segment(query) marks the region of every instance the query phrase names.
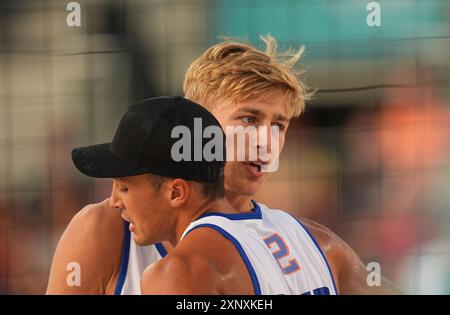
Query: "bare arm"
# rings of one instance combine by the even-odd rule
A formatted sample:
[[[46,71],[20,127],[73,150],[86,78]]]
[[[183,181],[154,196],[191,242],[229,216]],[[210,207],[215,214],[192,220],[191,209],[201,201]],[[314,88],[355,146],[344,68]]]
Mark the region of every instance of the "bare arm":
[[[391,282],[379,274],[372,276],[371,271],[366,269],[366,265],[362,262],[356,253],[343,241],[339,239],[341,246],[337,246],[338,252],[335,256],[340,257],[338,263],[332,261],[333,264],[338,264],[338,269],[337,273],[338,277],[338,281],[341,288],[340,293],[343,294],[369,294],[374,295],[381,294],[394,295],[403,294],[403,292]],[[377,276],[379,281],[374,281]]]
[[[118,276],[123,238],[123,221],[118,210],[109,207],[107,199],[101,203],[87,206],[74,216],[60,239],[53,258],[46,294],[102,294],[113,293]]]
[[[221,294],[216,289],[215,285],[216,271],[210,267],[205,260],[194,259],[175,254],[169,254],[167,257],[149,266],[144,272],[141,278],[141,290],[142,294],[194,295],[200,295]]]
[[[353,249],[329,229],[313,221],[305,219],[301,219],[319,243],[323,252],[327,259],[334,277],[340,294],[402,294],[401,290],[385,278],[381,277],[380,285],[370,285],[370,272],[363,263]]]

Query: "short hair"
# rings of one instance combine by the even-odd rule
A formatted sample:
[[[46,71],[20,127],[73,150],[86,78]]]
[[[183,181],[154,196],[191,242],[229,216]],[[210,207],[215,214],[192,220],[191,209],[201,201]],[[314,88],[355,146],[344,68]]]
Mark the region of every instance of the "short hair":
[[[224,179],[224,170],[222,167],[217,179],[211,182],[187,181],[190,183],[194,183],[199,185],[202,196],[209,202],[225,196]],[[161,188],[162,184],[166,181],[175,179],[171,178],[154,174],[148,174],[150,182],[154,189],[158,192]]]
[[[185,76],[183,87],[185,97],[210,109],[214,106],[216,99],[227,98],[234,102],[263,96],[266,92],[277,90],[281,91],[287,99],[291,116],[299,116],[304,109],[306,101],[313,95],[299,77],[302,71],[295,71],[293,67],[303,54],[304,46],[296,51],[290,49],[281,53],[277,52],[277,41],[273,36],[259,36],[266,46],[264,52],[244,42],[226,40],[207,49],[202,55],[192,62]]]

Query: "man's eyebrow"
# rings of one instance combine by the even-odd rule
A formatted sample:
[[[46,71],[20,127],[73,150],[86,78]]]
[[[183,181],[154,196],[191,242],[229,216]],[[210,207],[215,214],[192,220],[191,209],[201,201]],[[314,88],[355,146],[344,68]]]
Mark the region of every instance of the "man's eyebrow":
[[[255,108],[249,107],[243,107],[239,109],[238,108],[237,112],[246,112],[259,116],[264,116],[264,113],[261,111]],[[279,114],[275,116],[275,120],[281,121],[285,121],[289,122],[290,120],[288,117],[284,115]]]
[[[290,120],[287,116],[281,115],[276,115],[275,118],[275,120],[282,121],[290,121]]]
[[[255,108],[249,107],[243,107],[239,109],[238,108],[237,112],[246,112],[256,115],[262,115],[263,113],[259,110]]]

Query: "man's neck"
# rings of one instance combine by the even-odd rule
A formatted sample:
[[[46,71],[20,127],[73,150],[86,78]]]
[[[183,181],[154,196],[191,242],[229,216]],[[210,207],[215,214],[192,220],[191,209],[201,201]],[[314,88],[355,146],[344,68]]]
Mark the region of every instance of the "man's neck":
[[[253,207],[251,200],[253,198],[250,196],[244,195],[237,193],[233,191],[226,190],[225,194],[226,198],[231,205],[232,205],[234,209],[238,210],[240,212],[249,212]]]
[[[195,201],[183,208],[178,210],[179,215],[178,216],[174,238],[170,241],[174,247],[179,243],[182,235],[188,226],[202,215],[210,212],[231,214],[236,213],[240,213],[240,211],[236,210],[228,201],[226,198],[219,198],[212,201],[207,201],[203,200]]]

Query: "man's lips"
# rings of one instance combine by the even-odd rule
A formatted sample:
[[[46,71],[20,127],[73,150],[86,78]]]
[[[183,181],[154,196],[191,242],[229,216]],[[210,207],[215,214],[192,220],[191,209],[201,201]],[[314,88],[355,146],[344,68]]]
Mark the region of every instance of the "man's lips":
[[[251,177],[258,178],[264,175],[264,174],[265,173],[261,172],[261,168],[264,164],[257,162],[245,162],[241,163],[243,164],[247,172]]]
[[[123,210],[122,209],[122,213],[121,215],[123,219],[124,220],[128,222],[129,222],[129,228],[130,232],[133,232],[135,230],[135,226],[132,220],[127,217],[123,214]]]

